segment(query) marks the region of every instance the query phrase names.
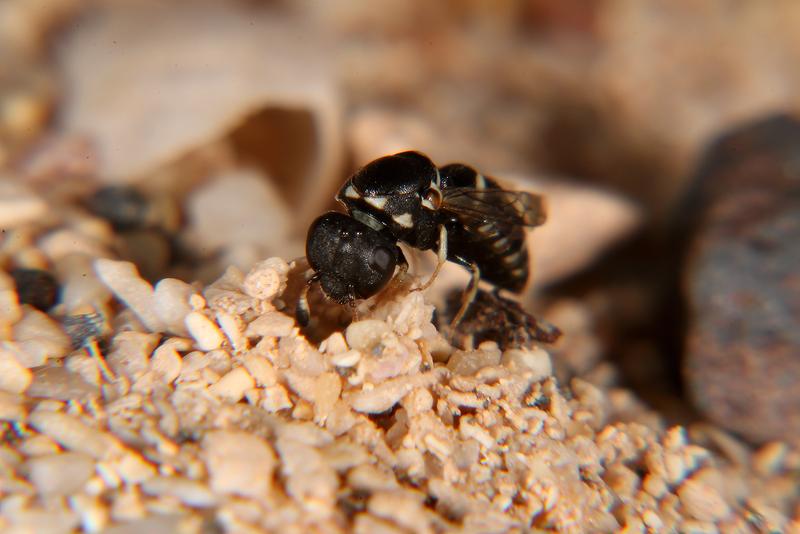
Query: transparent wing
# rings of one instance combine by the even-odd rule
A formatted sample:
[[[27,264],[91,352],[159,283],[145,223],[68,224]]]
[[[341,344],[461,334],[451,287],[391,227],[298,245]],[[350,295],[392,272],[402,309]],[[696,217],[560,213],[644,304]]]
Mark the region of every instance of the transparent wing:
[[[517,191],[507,191],[499,188],[479,189],[468,187],[446,188],[443,193],[441,209],[451,213],[461,222],[468,227],[477,227],[487,223],[492,223],[502,226],[523,226],[534,227],[543,224],[546,219],[546,208],[545,201],[542,196],[530,193]]]

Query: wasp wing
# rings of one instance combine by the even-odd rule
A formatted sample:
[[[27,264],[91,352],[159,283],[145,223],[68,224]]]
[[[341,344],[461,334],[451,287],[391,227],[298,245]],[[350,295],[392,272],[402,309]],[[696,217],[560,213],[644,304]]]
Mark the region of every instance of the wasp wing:
[[[516,191],[509,191],[498,188],[479,189],[471,187],[455,187],[442,190],[442,202],[441,209],[451,213],[463,224],[468,227],[475,228],[487,223],[491,223],[501,226],[523,226],[534,227],[543,224],[546,219],[546,207],[544,197],[532,193]]]

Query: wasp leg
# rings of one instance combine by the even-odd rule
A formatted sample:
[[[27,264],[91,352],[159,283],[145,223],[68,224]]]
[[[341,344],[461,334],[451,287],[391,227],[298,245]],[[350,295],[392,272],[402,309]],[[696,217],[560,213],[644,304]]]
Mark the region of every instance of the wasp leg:
[[[310,312],[307,297],[311,285],[317,281],[320,276],[316,273],[310,277],[301,291],[300,295],[296,304],[295,315],[296,320],[299,325],[304,327],[308,325],[310,320]]]
[[[346,305],[350,310],[352,317],[350,322],[357,322],[360,320],[359,311],[358,313],[359,302],[355,297],[351,297],[346,303]],[[353,295],[352,289],[350,294]]]
[[[409,265],[407,260],[400,247],[397,247],[398,263],[398,272],[393,279],[397,279],[402,280],[406,275],[409,269]]]
[[[454,330],[463,318],[467,311],[470,305],[475,299],[478,289],[480,277],[480,271],[476,263],[471,263],[459,258],[459,264],[460,263],[470,270],[472,276],[470,281],[466,288],[462,297],[461,307],[456,314],[450,324],[450,328]]]
[[[397,247],[397,255],[398,259],[397,266],[397,272],[393,276],[387,285],[385,289],[393,291],[404,286],[406,282],[407,274],[409,270],[409,264],[400,247]],[[414,291],[415,289],[410,290]]]
[[[435,270],[426,283],[421,286],[414,289],[420,291],[425,290],[430,287],[438,275],[442,267],[447,261],[448,242],[447,237],[447,232],[444,225],[440,225],[439,230],[439,245],[437,253],[437,264]]]

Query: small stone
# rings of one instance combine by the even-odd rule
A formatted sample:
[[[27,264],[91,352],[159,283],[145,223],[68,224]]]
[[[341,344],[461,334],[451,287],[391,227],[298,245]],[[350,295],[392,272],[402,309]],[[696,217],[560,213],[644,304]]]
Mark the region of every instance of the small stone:
[[[342,368],[351,368],[358,364],[362,357],[362,353],[357,350],[350,350],[348,351],[335,354],[330,358],[330,361],[334,366]]]
[[[221,375],[228,373],[232,368],[232,360],[229,352],[224,349],[216,349],[206,353],[207,363],[209,369]]]
[[[288,336],[292,331],[295,325],[294,319],[284,314],[277,311],[269,311],[259,317],[249,324],[245,332],[245,336],[252,337],[260,336],[263,337],[281,337]]]
[[[278,352],[280,357],[286,358],[293,369],[307,376],[316,376],[327,370],[327,363],[318,350],[311,346],[305,338],[293,336],[282,337],[279,343]]]
[[[239,352],[245,350],[249,347],[247,339],[242,331],[240,319],[223,310],[220,310],[215,313],[217,323],[225,335],[234,351]]]
[[[276,464],[276,457],[270,445],[261,438],[244,432],[220,430],[209,432],[203,440],[203,455],[208,468],[212,490],[216,493],[235,494],[263,499],[272,484],[272,479]]]
[[[495,366],[499,364],[501,360],[501,354],[495,343],[491,342],[487,342],[482,344],[477,350],[469,351],[457,351],[453,353],[447,363],[447,366],[454,374],[467,376],[475,374],[476,372],[485,367]]]
[[[150,363],[150,367],[164,383],[170,384],[177,379],[181,372],[183,360],[172,343],[165,343],[158,347],[154,352]]]
[[[252,268],[245,278],[242,286],[245,293],[254,298],[266,301],[270,301],[277,295],[283,292],[286,287],[287,278],[290,267],[282,258],[274,257],[257,264]]]
[[[67,495],[79,492],[83,486],[95,472],[95,462],[93,458],[86,454],[75,452],[65,452],[61,453],[42,456],[29,460],[26,465],[29,473],[29,478],[39,492],[46,495]]]
[[[154,304],[156,313],[168,330],[178,335],[187,335],[187,330],[184,321],[187,315],[193,310],[189,303],[189,299],[196,292],[192,286],[180,280],[172,278],[167,278],[159,281],[156,285],[154,291]]]
[[[59,288],[58,283],[51,273],[40,269],[32,269],[18,268],[11,271],[10,274],[14,280],[20,304],[28,304],[42,311],[46,311],[54,305],[58,296]]]
[[[23,404],[23,399],[20,395],[8,393],[4,391],[0,391],[0,421],[20,421],[24,419],[26,415],[26,410]]]
[[[247,390],[255,387],[255,382],[245,367],[237,367],[226,374],[216,383],[210,386],[209,390],[213,395],[231,402],[237,402],[243,398]]]
[[[94,261],[95,271],[104,284],[122,301],[132,310],[147,328],[153,332],[160,332],[164,330],[164,323],[156,312],[157,308],[154,289],[149,283],[141,278],[136,267],[133,263],[100,258]]]
[[[649,494],[658,499],[664,496],[669,490],[665,480],[660,476],[653,473],[647,473],[642,482],[642,488]]]
[[[60,302],[63,306],[67,315],[79,315],[89,313],[97,313],[111,298],[111,292],[98,276],[94,268],[94,257],[78,252],[71,252],[63,257],[55,264],[54,269],[61,283]]]
[[[784,461],[788,451],[788,447],[786,443],[782,442],[771,442],[761,447],[753,456],[752,460],[755,471],[763,476],[770,476],[778,474],[782,470]]]
[[[201,508],[206,508],[217,504],[217,498],[206,485],[198,481],[176,476],[170,477],[154,477],[144,482],[141,488],[145,494],[156,496],[173,496],[189,506]]]
[[[29,458],[56,454],[62,452],[62,450],[58,444],[54,440],[47,436],[40,434],[36,434],[24,440],[24,441],[19,447],[19,451]]]
[[[265,388],[263,397],[260,403],[261,407],[268,412],[273,413],[286,409],[291,409],[293,405],[287,391],[284,386],[277,384]]]
[[[155,534],[169,534],[184,531],[186,518],[179,515],[157,515],[141,518],[132,518],[127,515],[132,514],[145,513],[144,507],[137,495],[136,499],[126,499],[119,502],[115,501],[112,517],[119,522],[103,530],[103,534],[138,534],[142,533]],[[192,532],[191,523],[187,530]]]
[[[13,228],[40,220],[46,215],[48,208],[46,203],[18,182],[2,179],[0,183],[0,228]]]
[[[96,357],[92,356],[85,351],[74,353],[65,359],[64,366],[69,371],[78,375],[86,382],[96,387],[102,386],[102,362]]]
[[[224,340],[224,336],[216,324],[203,314],[194,310],[185,317],[185,324],[191,336],[195,339],[197,347],[201,350],[208,351],[219,348]]]
[[[266,357],[255,354],[250,354],[244,357],[244,365],[259,386],[264,387],[274,386],[277,382],[278,376],[272,363]]]
[[[13,326],[13,338],[27,359],[19,362],[29,367],[39,366],[44,364],[49,359],[62,358],[71,349],[71,341],[60,325],[46,314],[36,309],[26,306],[23,310],[23,317]]]
[[[148,215],[150,211],[150,203],[144,195],[130,186],[108,186],[99,189],[86,199],[85,203],[88,210],[99,217],[109,222],[116,231],[125,231],[139,229],[146,227],[148,222]]]
[[[345,339],[342,333],[337,331],[332,334],[320,343],[319,348],[320,352],[327,354],[339,354],[347,351],[348,347]]]
[[[106,463],[119,476],[122,481],[128,484],[139,484],[151,478],[156,475],[156,471],[155,467],[137,452],[131,451],[126,451],[119,455],[115,455],[112,461]]]
[[[403,398],[402,405],[410,416],[419,415],[430,411],[433,407],[433,398],[430,392],[426,389],[416,389]]]
[[[106,245],[71,228],[61,228],[50,232],[39,238],[36,243],[36,247],[47,256],[50,263],[57,269],[60,262],[65,258],[74,254],[80,254],[92,258],[106,258],[112,256]]]
[[[54,399],[66,401],[88,402],[100,396],[100,388],[95,384],[88,382],[79,374],[61,366],[49,366],[36,369],[33,375],[33,380],[26,393],[29,397]]]
[[[630,499],[634,497],[639,488],[640,479],[630,468],[618,462],[607,467],[606,471],[603,475],[603,479],[614,492],[624,499]]]
[[[17,292],[10,277],[4,272],[0,271],[0,320],[7,324],[12,324],[18,320],[21,315],[21,307],[18,298]]]
[[[687,446],[687,438],[685,428],[681,426],[675,426],[670,428],[666,431],[662,440],[665,449],[670,450],[677,450]]]
[[[344,399],[357,411],[367,413],[380,413],[388,410],[416,387],[426,387],[437,381],[440,373],[431,372],[414,376],[402,376],[388,380],[369,388],[365,387],[361,390],[350,394]]]
[[[317,448],[293,437],[288,431],[276,440],[276,448],[280,456],[281,464],[281,474],[283,475],[287,494],[302,503],[310,503],[304,507],[308,513],[322,517],[328,516],[335,500],[335,495],[339,485],[339,477],[332,467],[326,463],[323,456]],[[317,506],[312,505],[319,502]]]
[[[393,522],[386,521],[365,513],[360,513],[355,516],[353,530],[353,534],[405,534],[407,531],[399,526],[392,523]]]
[[[550,356],[544,349],[536,348],[531,350],[525,349],[510,349],[505,351],[502,356],[501,361],[503,364],[523,371],[531,372],[533,375],[532,379],[536,381],[541,380],[552,375],[552,364]]]
[[[663,458],[667,483],[672,485],[676,485],[683,481],[687,474],[687,467],[680,452],[665,452]]]
[[[159,339],[157,334],[128,331],[124,331],[119,333],[114,337],[111,350],[106,357],[108,364],[114,373],[123,375],[135,381],[150,369],[150,357]]]
[[[29,415],[30,424],[40,432],[49,436],[67,448],[79,452],[85,453],[96,459],[102,459],[120,448],[120,445],[116,438],[109,434],[87,425],[78,419],[69,415],[60,413],[43,411],[39,410]]]
[[[327,372],[320,375],[315,378],[314,404],[315,421],[319,423],[324,423],[324,422],[336,403],[339,399],[341,393],[342,387],[341,379],[337,373],[331,372]]]
[[[109,512],[104,501],[94,496],[81,494],[71,496],[70,501],[71,508],[80,516],[80,526],[86,532],[98,532],[102,531],[107,532],[106,528],[109,521]]]
[[[430,521],[425,511],[423,503],[423,495],[415,495],[410,492],[397,490],[390,492],[379,492],[372,495],[368,501],[367,508],[374,515],[388,519],[412,532],[422,533],[430,531]]]
[[[14,354],[0,347],[0,390],[12,393],[22,393],[26,391],[30,385],[33,379],[33,373],[27,368],[20,364]]]
[[[731,510],[729,506],[718,492],[713,488],[703,483],[688,479],[678,488],[677,493],[680,499],[682,505],[690,516],[698,520],[712,522],[718,521],[729,515]]]
[[[391,331],[389,325],[383,321],[372,319],[367,319],[351,323],[347,328],[345,332],[346,341],[349,346],[354,349],[369,352],[381,341],[382,337]]]
[[[659,516],[655,511],[651,510],[645,510],[642,514],[642,520],[647,528],[651,531],[660,532],[663,528],[663,522]]]

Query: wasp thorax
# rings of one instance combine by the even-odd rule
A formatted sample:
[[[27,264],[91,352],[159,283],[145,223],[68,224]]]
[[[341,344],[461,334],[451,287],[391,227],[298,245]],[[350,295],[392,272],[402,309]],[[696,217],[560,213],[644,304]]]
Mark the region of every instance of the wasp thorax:
[[[429,158],[417,152],[406,152],[381,158],[368,164],[353,175],[342,188],[337,197],[356,218],[362,221],[376,221],[399,239],[417,248],[428,249],[436,246],[436,216],[434,212],[441,203],[441,195],[437,198],[439,174],[437,168]]]
[[[354,174],[351,181],[355,188],[364,197],[386,196],[412,194],[420,195],[428,189],[431,183],[436,182],[438,173],[437,168],[431,160],[419,152],[410,151],[390,156],[382,157],[368,164]]]

